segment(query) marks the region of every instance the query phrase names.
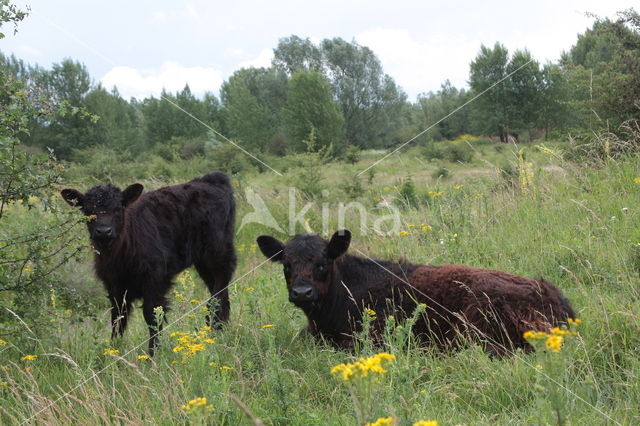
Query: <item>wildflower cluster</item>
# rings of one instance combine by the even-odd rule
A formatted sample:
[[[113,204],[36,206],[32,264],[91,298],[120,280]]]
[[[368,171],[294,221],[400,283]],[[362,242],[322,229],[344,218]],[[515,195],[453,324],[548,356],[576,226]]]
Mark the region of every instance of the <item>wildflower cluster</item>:
[[[37,359],[37,355],[26,355],[22,357],[21,356],[21,361],[33,361]]]
[[[188,414],[193,413],[205,413],[213,411],[213,407],[210,403],[209,405],[206,397],[199,397],[189,401],[185,404],[179,407]]]
[[[536,331],[532,330],[524,333],[523,336],[526,340],[531,341],[539,340],[544,342],[546,348],[555,353],[560,352],[564,344],[565,336],[575,336],[577,333],[564,328],[554,327],[549,330],[549,332]],[[567,322],[571,325],[577,325],[582,321],[579,319],[573,319],[569,318]]]
[[[353,378],[363,378],[369,376],[370,373],[382,375],[388,372],[385,367],[387,367],[396,359],[395,355],[384,353],[380,353],[373,356],[365,358],[361,358],[357,361],[353,363],[343,363],[332,367],[331,374],[339,375],[344,381],[349,381]]]
[[[103,353],[103,355],[116,355],[120,353],[120,351],[116,349],[106,349]]]
[[[422,223],[418,226],[414,224],[410,223],[406,226],[410,229],[400,231],[399,234],[401,236],[407,236],[411,234],[414,230],[417,233],[424,232],[422,233],[427,233],[433,230],[433,226],[428,224]]]
[[[395,423],[393,417],[388,417],[384,418],[379,418],[374,422],[368,423],[364,425],[366,426],[383,426],[394,425]]]
[[[206,336],[211,329],[211,326],[205,326],[196,332],[187,333],[185,332],[174,332],[169,335],[176,340],[177,345],[173,347],[173,353],[181,353],[183,363],[187,359],[204,350],[206,344],[213,344],[215,340]]]
[[[393,425],[397,424],[395,418],[391,417],[384,417],[378,418],[375,422],[367,423],[366,422],[365,426],[386,426]],[[423,420],[420,420],[413,423],[412,426],[438,426],[438,422],[431,420],[427,421]]]

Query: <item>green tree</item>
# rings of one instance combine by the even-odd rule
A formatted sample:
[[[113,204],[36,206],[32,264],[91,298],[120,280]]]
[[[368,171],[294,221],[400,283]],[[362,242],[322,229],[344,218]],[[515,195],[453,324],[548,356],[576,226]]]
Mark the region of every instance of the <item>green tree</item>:
[[[323,67],[322,53],[320,49],[312,43],[309,38],[303,39],[295,35],[280,39],[278,45],[274,50],[273,66],[286,72],[290,75],[297,71],[308,71],[313,70],[318,71],[322,71]]]
[[[332,98],[330,85],[318,71],[295,71],[289,81],[288,102],[284,110],[284,114],[287,132],[295,149],[302,152],[306,147],[303,142],[315,128],[315,136],[318,147],[328,147],[332,145],[336,150],[341,151],[344,137],[344,121],[339,106]]]
[[[206,126],[199,122],[207,123],[211,113],[207,104],[194,96],[191,92],[189,86],[185,85],[183,89],[174,95],[163,90],[159,98],[151,97],[144,100],[142,104],[142,111],[145,123],[147,145],[152,147],[158,144],[165,144],[172,140],[180,140],[205,137],[208,130]]]
[[[228,136],[237,140],[247,147],[263,150],[276,135],[283,130],[283,110],[286,104],[288,87],[287,76],[284,71],[273,68],[246,68],[235,72],[222,86],[220,96],[223,107],[222,114]]]
[[[523,131],[533,131],[540,121],[540,114],[542,99],[543,76],[538,62],[534,60],[528,50],[515,50],[506,68],[506,73],[512,75],[504,82],[505,88],[505,97],[503,101],[506,106],[507,125],[509,126],[509,133],[519,134]]]
[[[489,135],[499,135],[504,142],[507,135],[507,109],[504,101],[505,95],[505,85],[497,83],[507,75],[508,51],[502,44],[496,43],[492,49],[482,45],[480,52],[470,65],[469,85],[475,95],[483,92],[495,84],[497,85],[486,92],[472,103],[471,119],[474,133]]]
[[[392,78],[385,74],[378,59],[370,49],[354,42],[350,43],[340,38],[322,40],[321,47],[324,63],[324,72],[332,85],[334,95],[341,107],[345,122],[347,141],[360,147],[382,147],[391,145],[394,135],[404,124],[400,119],[402,110],[406,103],[406,95],[395,83]]]
[[[34,118],[31,122],[29,136],[24,140],[28,143],[46,149],[53,149],[58,158],[70,159],[74,151],[88,147],[87,130],[95,120],[87,120],[85,115],[76,113],[86,107],[85,98],[92,86],[91,78],[84,64],[66,58],[60,63],[53,64],[51,70],[36,68],[32,69],[30,79],[33,91],[38,93],[38,97],[46,99],[45,103],[63,106],[54,114],[45,118],[40,117]]]
[[[469,109],[463,108],[459,110],[446,119],[442,120],[446,116],[462,106],[467,100],[467,92],[463,89],[459,90],[452,85],[448,79],[441,86],[439,91],[418,95],[418,103],[422,114],[422,128],[427,128],[438,122],[438,124],[432,127],[427,134],[427,138],[433,140],[452,139],[461,134],[469,132]]]
[[[89,93],[84,100],[87,111],[100,117],[98,121],[86,128],[85,145],[90,146],[102,146],[111,148],[119,152],[129,152],[136,155],[145,149],[143,120],[139,112],[134,106],[123,99],[115,88],[109,92],[99,85]]]

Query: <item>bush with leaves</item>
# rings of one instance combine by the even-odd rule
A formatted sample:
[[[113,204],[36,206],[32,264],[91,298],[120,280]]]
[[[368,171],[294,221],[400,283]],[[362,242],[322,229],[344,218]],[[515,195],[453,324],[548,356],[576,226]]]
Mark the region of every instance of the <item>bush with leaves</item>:
[[[59,113],[65,110],[65,105],[54,106],[49,102],[32,102],[32,94],[22,81],[0,69],[0,306],[0,335],[10,333],[20,327],[18,317],[34,330],[39,325],[45,325],[51,315],[50,310],[55,308],[56,297],[64,288],[56,279],[55,271],[81,250],[78,232],[69,232],[81,219],[77,212],[65,208],[58,212],[56,186],[60,183],[63,169],[51,152],[38,155],[21,150],[18,138],[28,133],[27,122],[36,119],[44,119],[52,113]],[[0,5],[0,23],[18,23],[25,15],[4,0]]]

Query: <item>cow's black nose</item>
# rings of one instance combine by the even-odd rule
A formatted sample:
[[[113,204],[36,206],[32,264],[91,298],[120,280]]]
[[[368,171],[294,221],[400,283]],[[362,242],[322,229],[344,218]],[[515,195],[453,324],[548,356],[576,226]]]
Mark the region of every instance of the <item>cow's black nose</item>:
[[[96,227],[94,232],[96,238],[108,238],[113,237],[113,228],[110,226],[102,225]]]
[[[294,297],[299,298],[309,298],[312,296],[313,290],[310,286],[305,288],[296,288],[292,289],[293,295]]]
[[[300,285],[292,288],[290,295],[290,300],[294,302],[306,302],[315,300],[315,293],[314,288],[310,285]]]

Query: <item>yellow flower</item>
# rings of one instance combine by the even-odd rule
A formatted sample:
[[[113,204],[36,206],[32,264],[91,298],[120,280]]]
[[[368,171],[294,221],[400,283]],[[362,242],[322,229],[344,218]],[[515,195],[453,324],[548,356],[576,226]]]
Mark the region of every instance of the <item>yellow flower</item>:
[[[550,337],[545,341],[545,346],[550,350],[553,352],[558,352],[561,350],[563,343],[563,337],[555,335]]]
[[[175,353],[185,350],[184,346],[177,346],[172,349]]]
[[[265,329],[270,328],[275,326],[272,324],[266,324],[264,325],[260,328]]]
[[[402,236],[406,236],[410,234],[408,231],[403,230],[399,232],[399,235]]]
[[[544,332],[540,332],[532,330],[524,333],[523,332],[523,337],[526,339],[543,339],[547,338],[551,336],[550,334]]]
[[[8,342],[2,339],[0,339],[0,346],[5,345],[8,343]]]
[[[108,349],[103,352],[103,355],[114,355],[119,354],[120,351],[116,349]]]
[[[371,319],[375,319],[376,317],[376,312],[372,309],[368,308],[364,308],[364,311]]]
[[[200,300],[196,299],[192,299],[191,298],[190,303],[195,304],[201,304],[202,302]]]
[[[193,399],[186,404],[179,407],[184,411],[189,412],[193,410],[197,410],[199,409],[205,411],[210,411],[213,409],[212,405],[208,404],[207,398],[203,397]]]
[[[394,418],[392,417],[387,417],[385,418],[378,418],[375,422],[371,423],[368,423],[364,426],[383,426],[394,425],[395,423]]]
[[[143,354],[144,355],[139,355],[138,354],[137,359],[142,360],[146,360],[150,358],[149,355]]]
[[[438,422],[433,420],[427,421],[423,420],[419,420],[419,421],[413,423],[413,426],[438,426]]]
[[[0,382],[0,387],[2,387],[7,388],[8,386],[8,382],[2,381],[4,382]]]
[[[455,190],[461,190],[459,189],[463,188],[464,185],[460,184],[462,185],[457,185],[452,188]]]
[[[205,339],[203,340],[204,342],[210,344],[212,344],[216,341],[213,339],[208,338],[210,339]]]
[[[179,292],[175,292],[175,298],[178,300],[183,300],[185,299],[185,295],[184,294]]]
[[[247,287],[243,289],[245,290],[243,291],[245,291],[249,292],[254,290],[254,288],[252,287]]]
[[[190,344],[192,345],[188,345],[188,355],[190,356],[205,349],[204,344]]]
[[[330,370],[331,374],[339,375],[345,381],[350,381],[353,377],[362,378],[367,377],[371,373],[379,374],[381,375],[387,373],[384,365],[390,363],[396,359],[394,355],[386,353],[382,353],[366,358],[361,358],[356,362],[349,364],[340,364],[335,366]]]
[[[221,372],[222,371],[226,371],[231,370],[234,368],[229,366],[224,365],[220,367]]]
[[[409,226],[407,227],[411,228],[415,227],[415,224],[410,223],[406,225]]]
[[[37,355],[26,355],[21,358],[19,358],[23,361],[35,361],[33,360],[37,359]]]
[[[217,363],[215,362],[209,362],[209,366],[213,367],[217,366]]]
[[[201,331],[207,332],[212,330],[212,327],[207,325],[201,328]]]
[[[567,321],[569,324],[574,325],[579,325],[582,321],[581,319],[575,318],[568,318]],[[640,179],[639,177],[638,179]]]
[[[73,313],[72,309],[67,309],[64,311],[65,315],[71,315]]]
[[[634,180],[635,183],[640,184],[640,177],[636,177]]]
[[[536,363],[535,368],[541,370],[545,368],[542,366],[543,365],[537,364]]]
[[[334,374],[340,374],[342,378],[342,380],[347,381],[349,381],[354,374],[353,367],[349,364],[343,364],[345,363],[334,366],[329,373]]]
[[[423,230],[421,231],[427,232],[432,230],[433,228],[432,226],[428,225],[423,225],[421,229]]]

